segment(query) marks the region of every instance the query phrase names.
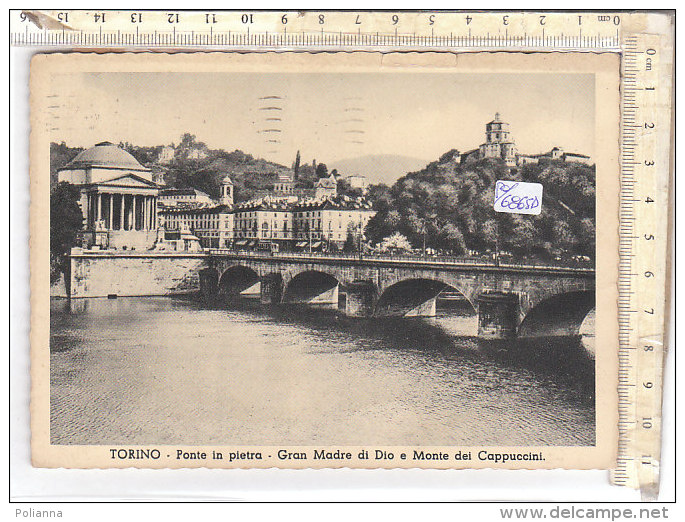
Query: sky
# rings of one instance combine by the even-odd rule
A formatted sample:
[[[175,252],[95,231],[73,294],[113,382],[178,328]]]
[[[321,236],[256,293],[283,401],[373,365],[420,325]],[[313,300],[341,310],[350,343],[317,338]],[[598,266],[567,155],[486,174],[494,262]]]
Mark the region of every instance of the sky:
[[[65,142],[70,146],[89,147],[101,141],[126,142],[139,146],[178,144],[183,133],[192,133],[211,148],[236,149],[289,166],[299,149],[304,161],[330,162],[373,154],[394,154],[432,161],[450,149],[471,150],[484,141],[484,126],[498,111],[509,126],[520,153],[540,153],[558,145],[567,151],[594,155],[594,75],[541,73],[529,74],[400,73],[118,73],[67,73],[53,76],[50,110],[52,129],[51,141]]]

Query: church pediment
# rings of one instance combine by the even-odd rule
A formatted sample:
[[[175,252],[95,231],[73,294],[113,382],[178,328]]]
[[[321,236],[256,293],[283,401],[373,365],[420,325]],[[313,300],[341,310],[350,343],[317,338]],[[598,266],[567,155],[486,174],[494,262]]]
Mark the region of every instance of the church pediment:
[[[143,188],[158,188],[156,184],[133,174],[129,174],[122,176],[97,183],[98,186],[113,186],[120,187]]]

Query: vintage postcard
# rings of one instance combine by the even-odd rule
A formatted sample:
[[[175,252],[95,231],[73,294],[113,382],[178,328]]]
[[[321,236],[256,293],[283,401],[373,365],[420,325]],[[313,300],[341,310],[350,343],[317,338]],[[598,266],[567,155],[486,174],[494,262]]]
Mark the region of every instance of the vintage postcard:
[[[611,53],[282,53],[77,53],[36,55],[31,63],[31,418],[33,466],[76,468],[399,468],[608,469],[615,464],[617,449],[617,319],[619,56]]]

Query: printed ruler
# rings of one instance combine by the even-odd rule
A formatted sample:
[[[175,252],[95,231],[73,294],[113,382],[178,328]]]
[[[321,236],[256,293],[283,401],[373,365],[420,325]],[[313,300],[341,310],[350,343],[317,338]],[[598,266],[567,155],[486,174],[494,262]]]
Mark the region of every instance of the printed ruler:
[[[632,15],[627,13],[471,12],[424,11],[420,12],[321,11],[24,11],[12,11],[10,44],[18,45],[59,46],[168,47],[234,47],[347,48],[351,47],[396,48],[449,48],[460,47],[491,48],[616,49],[621,45],[622,23]]]
[[[640,487],[645,497],[655,498],[658,492],[661,442],[661,413],[663,362],[665,355],[665,332],[666,286],[669,282],[667,256],[669,246],[668,237],[670,217],[669,182],[671,162],[671,79],[673,49],[668,38],[654,34],[639,34],[626,37],[623,50],[622,69],[622,108],[620,221],[619,312],[620,335],[619,372],[619,461],[612,478],[616,484]]]
[[[10,12],[10,41],[11,45],[64,49],[82,48],[159,49],[209,48],[214,49],[429,49],[469,50],[608,51],[622,53],[621,101],[621,159],[619,305],[620,352],[619,357],[619,460],[611,476],[616,484],[641,488],[646,496],[655,496],[658,491],[661,430],[661,413],[666,291],[668,280],[669,183],[671,162],[671,106],[673,57],[672,20],[669,14],[582,12],[308,11],[15,11]]]

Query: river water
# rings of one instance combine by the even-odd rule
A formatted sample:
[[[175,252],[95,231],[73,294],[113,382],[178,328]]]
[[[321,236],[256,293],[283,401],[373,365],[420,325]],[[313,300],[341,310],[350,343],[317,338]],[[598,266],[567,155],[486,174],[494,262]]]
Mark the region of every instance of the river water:
[[[51,439],[53,444],[95,444],[434,445],[593,445],[595,440],[594,363],[586,348],[592,345],[593,338],[544,340],[532,342],[482,342],[472,336],[476,318],[457,308],[441,309],[437,319],[351,319],[332,311],[297,307],[266,308],[247,302],[234,307],[210,306],[187,298],[68,299],[51,300]]]

